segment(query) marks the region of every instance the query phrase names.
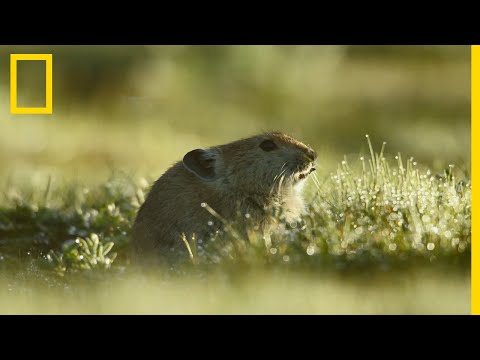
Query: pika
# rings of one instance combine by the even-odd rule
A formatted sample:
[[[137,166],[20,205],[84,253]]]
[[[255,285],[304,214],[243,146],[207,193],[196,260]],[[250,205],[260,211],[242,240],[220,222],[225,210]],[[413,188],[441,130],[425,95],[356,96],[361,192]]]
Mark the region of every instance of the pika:
[[[176,163],[165,172],[152,186],[137,214],[133,228],[133,249],[136,259],[149,257],[174,258],[182,257],[187,254],[183,236],[189,239],[194,235],[200,242],[221,226],[221,222],[205,209],[205,203],[225,220],[232,221],[240,214],[249,218],[249,223],[264,229],[269,223],[269,214],[271,210],[280,209],[287,222],[298,218],[305,209],[304,201],[302,197],[302,188],[305,180],[311,172],[315,171],[316,152],[310,147],[288,135],[280,132],[269,132],[242,139],[226,144],[203,149],[195,149],[184,155],[183,160]]]

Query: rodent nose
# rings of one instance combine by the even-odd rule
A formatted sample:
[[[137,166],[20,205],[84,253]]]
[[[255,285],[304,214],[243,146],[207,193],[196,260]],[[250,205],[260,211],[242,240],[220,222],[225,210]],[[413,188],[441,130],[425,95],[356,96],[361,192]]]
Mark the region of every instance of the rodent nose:
[[[317,155],[316,151],[310,148],[306,149],[305,153],[306,155],[312,162],[316,160],[317,156]]]

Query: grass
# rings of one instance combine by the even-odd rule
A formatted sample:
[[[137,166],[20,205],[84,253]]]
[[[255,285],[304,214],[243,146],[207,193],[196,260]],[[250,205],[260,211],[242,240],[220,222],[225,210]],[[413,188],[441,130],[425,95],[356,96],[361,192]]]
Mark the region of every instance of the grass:
[[[457,179],[451,166],[442,174],[434,174],[428,169],[420,170],[412,157],[404,162],[399,153],[392,164],[384,155],[384,145],[379,153],[375,153],[367,135],[371,153],[369,158],[359,157],[360,166],[356,169],[344,160],[330,176],[322,180],[313,175],[307,195],[307,213],[299,223],[288,223],[282,220],[281,214],[276,218],[282,235],[272,240],[254,232],[249,233],[249,239],[239,238],[234,223],[225,223],[224,229],[206,244],[194,244],[189,238],[185,240],[195,264],[235,261],[300,264],[305,265],[351,267],[381,265],[394,266],[411,261],[459,261],[469,263],[471,236],[471,187],[468,179]],[[43,191],[20,194],[11,188],[5,195],[10,206],[1,209],[0,218],[2,262],[6,262],[27,256],[42,258],[66,271],[110,266],[115,262],[110,250],[119,252],[121,265],[128,263],[129,232],[137,210],[148,190],[148,182],[135,183],[132,179],[118,177],[95,189],[72,186],[50,194],[50,185]]]
[[[374,46],[351,46],[97,47],[0,47],[0,73],[9,73],[8,54],[28,52],[54,53],[54,115],[10,115],[8,76],[0,84],[0,313],[469,313],[470,275],[470,46]],[[320,155],[315,178],[310,179],[306,190],[309,212],[297,225],[278,220],[284,235],[266,239],[252,232],[247,240],[235,236],[233,223],[215,241],[202,245],[186,239],[193,255],[173,271],[165,267],[142,271],[131,265],[129,238],[132,221],[150,183],[174,161],[191,149],[224,143],[270,129],[288,132],[316,149]],[[33,84],[44,84],[44,76],[33,68],[19,75],[20,95],[25,103],[34,103],[39,91]],[[360,141],[363,133],[388,141],[387,147],[375,143],[373,158],[368,141]]]
[[[121,312],[183,312],[179,307],[171,307],[174,295],[164,300],[166,308],[153,306],[153,299],[163,291],[170,295],[175,287],[189,278],[194,289],[206,281],[209,290],[198,295],[206,297],[217,287],[221,293],[228,285],[210,280],[214,277],[238,278],[240,274],[254,274],[255,283],[263,289],[269,278],[276,283],[281,273],[290,273],[287,283],[301,293],[312,278],[312,292],[356,294],[353,298],[358,300],[356,290],[367,277],[390,274],[391,280],[403,273],[411,275],[405,287],[437,289],[439,283],[446,282],[448,287],[462,288],[451,295],[454,302],[429,308],[426,294],[416,294],[422,298],[417,308],[399,301],[393,304],[377,303],[377,312],[396,312],[463,311],[467,308],[471,241],[471,186],[468,179],[457,178],[453,165],[442,174],[434,174],[428,169],[423,169],[412,159],[403,162],[400,153],[389,161],[384,153],[386,147],[375,153],[367,135],[370,157],[359,157],[357,165],[342,160],[335,172],[324,178],[312,177],[307,192],[308,213],[299,223],[287,223],[278,217],[282,235],[269,239],[251,231],[248,239],[237,236],[234,223],[226,223],[223,231],[203,245],[187,240],[192,257],[173,269],[150,269],[156,275],[146,275],[130,265],[129,242],[131,224],[148,188],[148,180],[117,176],[99,187],[91,188],[75,185],[63,188],[52,189],[49,183],[46,189],[23,191],[11,188],[5,192],[5,205],[0,208],[0,270],[4,281],[17,295],[28,289],[36,289],[41,303],[46,290],[63,293],[68,312],[75,312],[75,303],[66,293],[81,293],[86,288],[100,293],[97,305],[79,305],[78,311]],[[145,306],[114,305],[108,311],[104,309],[107,294],[121,293],[143,278],[145,294]],[[217,308],[219,312],[250,312],[291,311],[284,302],[268,310],[262,305],[256,309],[237,300],[230,308],[224,304]],[[323,302],[309,306],[300,303],[312,301],[316,295],[299,303],[299,312],[335,312],[335,308]],[[185,312],[215,312],[215,307],[200,300],[199,304],[184,308]],[[42,309],[24,301],[18,311],[50,312],[52,308],[48,306]],[[246,285],[244,278],[236,281],[243,284],[234,291],[247,297],[252,296],[252,284]],[[402,291],[390,285],[383,279],[386,299]],[[361,303],[355,311],[375,313],[375,304]],[[366,288],[360,291],[375,297],[380,283],[375,282],[377,290]],[[347,279],[344,285],[337,284],[331,279],[339,276]],[[348,305],[338,306],[338,312],[348,312]],[[308,281],[298,276],[299,272],[307,274]],[[260,295],[266,298],[259,301],[267,303],[266,292]],[[418,273],[430,274],[424,280]],[[448,277],[437,276],[447,271]],[[117,285],[106,286],[107,281]]]

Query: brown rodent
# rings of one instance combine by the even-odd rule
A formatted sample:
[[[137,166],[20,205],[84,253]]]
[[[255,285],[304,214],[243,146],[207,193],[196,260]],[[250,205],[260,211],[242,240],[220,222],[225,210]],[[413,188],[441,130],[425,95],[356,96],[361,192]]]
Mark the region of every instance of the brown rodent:
[[[269,210],[281,208],[287,220],[296,219],[304,209],[304,204],[301,194],[303,180],[313,171],[317,153],[308,146],[288,135],[278,132],[270,132],[209,148],[192,150],[163,174],[153,185],[145,201],[139,210],[133,229],[133,242],[137,261],[155,255],[165,258],[184,257],[187,253],[187,248],[182,238],[183,233],[188,240],[194,235],[200,242],[222,224],[205,207],[205,203],[224,219],[233,220],[240,214],[249,216],[249,223],[261,227],[268,225],[268,216]]]

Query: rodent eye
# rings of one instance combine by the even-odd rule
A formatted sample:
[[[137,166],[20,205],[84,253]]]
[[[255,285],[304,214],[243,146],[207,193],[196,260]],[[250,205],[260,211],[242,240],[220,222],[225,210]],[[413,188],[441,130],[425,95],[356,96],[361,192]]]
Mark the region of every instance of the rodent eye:
[[[277,145],[271,140],[265,140],[260,144],[260,148],[263,150],[268,152],[269,151],[275,150],[277,147]]]

